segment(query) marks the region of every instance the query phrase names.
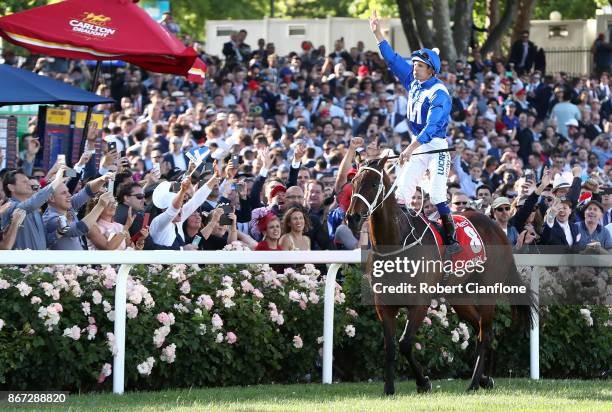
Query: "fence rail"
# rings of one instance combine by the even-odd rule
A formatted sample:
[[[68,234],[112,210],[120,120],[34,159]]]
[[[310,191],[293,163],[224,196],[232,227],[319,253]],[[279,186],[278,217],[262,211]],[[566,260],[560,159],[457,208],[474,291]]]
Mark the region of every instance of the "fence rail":
[[[564,47],[562,48],[546,48],[544,49],[546,60],[546,73],[549,74],[560,72],[565,72],[572,76],[579,76],[591,74],[593,69],[593,57],[590,48],[582,47]]]
[[[113,368],[113,392],[121,395],[124,391],[126,301],[127,278],[133,264],[272,264],[330,263],[325,283],[324,302],[323,383],[332,383],[334,300],[337,271],[343,263],[361,263],[362,255],[360,250],[346,251],[275,252],[251,251],[181,252],[173,251],[85,251],[77,253],[73,251],[0,251],[0,265],[29,264],[59,265],[78,264],[121,264],[116,280],[115,297],[115,313],[114,330],[117,347]],[[573,266],[612,267],[612,256],[606,256],[518,254],[514,256],[517,266]],[[532,379],[539,379],[539,320],[536,316],[530,335],[530,374]],[[539,288],[539,276],[532,276],[531,285],[536,292]]]

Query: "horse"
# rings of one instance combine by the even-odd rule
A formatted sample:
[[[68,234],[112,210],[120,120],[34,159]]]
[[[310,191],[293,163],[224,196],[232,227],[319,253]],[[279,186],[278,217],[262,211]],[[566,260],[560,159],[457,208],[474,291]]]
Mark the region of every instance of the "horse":
[[[374,252],[388,248],[409,250],[412,245],[429,245],[429,248],[418,248],[421,252],[429,255],[417,257],[428,259],[441,259],[440,253],[436,255],[436,240],[425,219],[402,209],[395,199],[389,178],[383,167],[389,158],[371,160],[362,165],[353,180],[353,194],[346,215],[347,224],[355,233],[368,220],[370,241]],[[415,357],[414,348],[415,336],[427,313],[432,296],[425,295],[426,302],[396,305],[386,304],[374,293],[374,302],[378,319],[382,323],[384,334],[384,392],[388,395],[395,394],[394,377],[396,338],[396,316],[402,306],[408,307],[408,319],[399,342],[399,350],[407,359],[415,376],[417,392],[429,392],[433,388],[430,380]],[[467,211],[461,214],[470,220],[482,237],[487,256],[481,278],[505,279],[518,284],[522,282],[513,259],[512,248],[504,232],[488,217],[476,211]],[[492,329],[495,312],[495,302],[486,304],[455,304],[447,299],[459,317],[468,322],[477,330],[477,355],[468,391],[493,388],[495,383],[491,375],[493,363],[488,363],[485,370],[485,361],[491,354]],[[518,321],[522,327],[530,327],[533,321],[531,311],[536,309],[533,294],[529,291],[527,304],[511,305],[513,322]],[[431,279],[443,279],[449,285],[467,283],[471,276],[458,277],[446,275],[441,271],[429,274]],[[372,284],[372,258],[366,262],[366,275]]]

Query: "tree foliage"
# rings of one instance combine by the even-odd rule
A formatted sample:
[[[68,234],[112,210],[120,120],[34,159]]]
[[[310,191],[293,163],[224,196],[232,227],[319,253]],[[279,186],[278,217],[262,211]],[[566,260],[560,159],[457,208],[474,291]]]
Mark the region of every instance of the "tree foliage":
[[[202,0],[171,0],[171,10],[174,20],[181,26],[182,32],[190,35],[196,39],[203,39],[206,22],[209,19],[213,20],[236,19],[260,19],[269,13],[269,0],[238,0],[224,1]],[[141,0],[145,4],[148,0]]]
[[[0,3],[0,16],[2,16],[29,9],[35,7],[44,5],[52,2],[45,0],[2,0]]]
[[[561,13],[563,19],[591,19],[595,17],[596,9],[610,4],[607,0],[583,0],[579,1],[575,0],[538,0],[536,2],[533,19],[548,20],[549,18],[549,14],[553,11],[557,11]]]

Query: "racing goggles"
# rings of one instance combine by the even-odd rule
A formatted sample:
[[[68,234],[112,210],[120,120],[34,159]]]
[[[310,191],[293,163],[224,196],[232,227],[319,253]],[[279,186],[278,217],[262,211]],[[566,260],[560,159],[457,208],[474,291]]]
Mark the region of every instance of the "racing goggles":
[[[416,51],[411,54],[411,60],[413,61],[415,60],[420,61],[426,64],[435,70],[435,66],[430,58],[429,54],[427,52],[420,50]]]

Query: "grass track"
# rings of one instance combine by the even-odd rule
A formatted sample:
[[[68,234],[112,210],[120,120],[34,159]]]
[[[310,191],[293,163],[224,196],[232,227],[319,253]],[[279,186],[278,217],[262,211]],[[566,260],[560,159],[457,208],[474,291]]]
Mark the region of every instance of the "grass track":
[[[533,382],[526,379],[496,379],[496,389],[469,394],[465,393],[468,381],[433,381],[433,393],[425,395],[416,394],[414,381],[397,382],[395,396],[387,397],[382,395],[382,383],[346,383],[330,385],[309,384],[301,385],[265,385],[245,387],[170,390],[157,392],[131,392],[118,397],[107,393],[101,394],[70,395],[67,404],[59,406],[35,405],[7,408],[5,404],[0,406],[0,410],[40,410],[77,411],[84,410],[107,411],[121,410],[138,411],[282,411],[352,411],[505,411],[612,411],[612,381],[548,380]]]

